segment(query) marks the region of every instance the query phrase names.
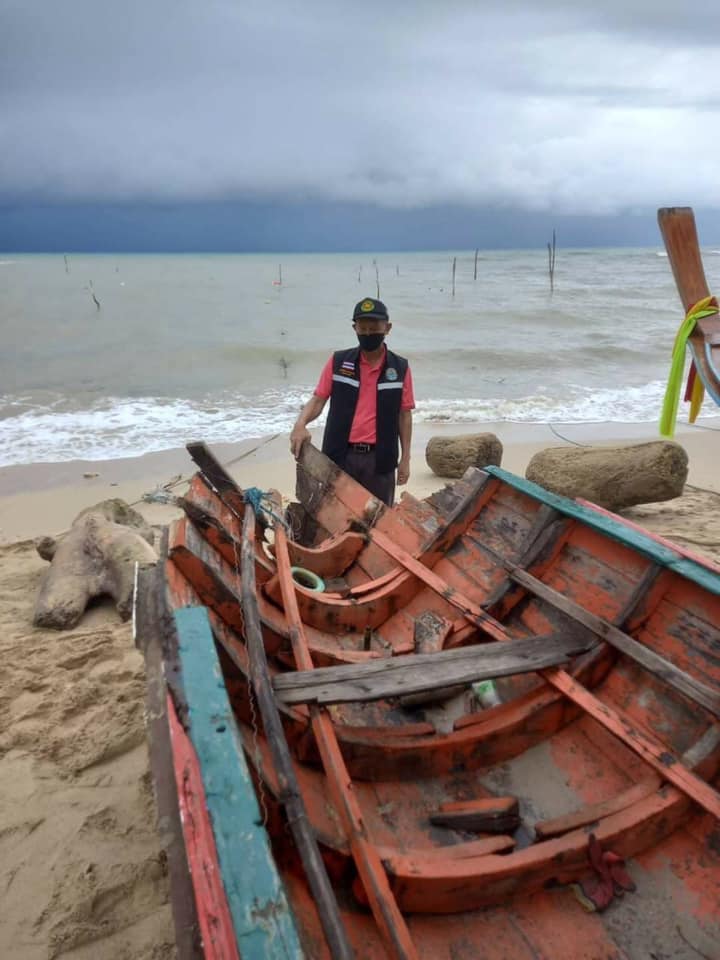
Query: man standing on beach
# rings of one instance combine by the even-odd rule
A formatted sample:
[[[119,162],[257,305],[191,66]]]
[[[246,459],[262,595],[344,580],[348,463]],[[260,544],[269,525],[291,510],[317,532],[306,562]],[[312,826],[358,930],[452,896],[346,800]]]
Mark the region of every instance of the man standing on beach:
[[[393,503],[397,470],[397,485],[407,484],[410,473],[410,453],[414,399],[411,373],[408,361],[390,351],[384,342],[392,327],[386,306],[380,300],[365,298],[355,306],[352,322],[360,346],[335,352],[326,363],[312,397],[302,410],[290,435],[290,450],[297,460],[303,444],[311,436],[307,425],[318,417],[330,398],[330,407],[323,440],[323,452],[379,499],[389,505]]]

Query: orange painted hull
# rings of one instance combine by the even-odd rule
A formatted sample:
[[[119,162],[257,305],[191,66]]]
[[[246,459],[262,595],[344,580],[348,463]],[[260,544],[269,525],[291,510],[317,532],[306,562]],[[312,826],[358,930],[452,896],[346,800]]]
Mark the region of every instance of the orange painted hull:
[[[599,638],[593,651],[562,667],[497,682],[503,704],[482,710],[467,692],[440,706],[405,708],[396,701],[280,708],[303,800],[335,887],[345,927],[357,956],[619,958],[681,953],[687,946],[720,957],[720,823],[715,812],[720,764],[720,722],[717,715]],[[377,507],[364,489],[307,450],[309,476],[328,481],[313,514],[329,540],[288,550],[289,563],[302,559],[310,570],[345,581],[343,588],[319,597],[295,583],[293,610],[286,605],[288,581],[276,547],[256,549],[259,611],[265,646],[276,674],[294,665],[300,636],[313,666],[356,664],[422,651],[499,641],[590,629],[510,576],[517,566],[566,599],[659,655],[685,674],[720,692],[720,577],[686,557],[678,566],[666,544],[653,549],[633,530],[625,538],[615,519],[592,522],[591,507],[563,513],[499,475],[469,478],[430,502],[408,500],[392,510]],[[265,809],[275,854],[309,957],[330,955],[282,814],[282,788],[248,691],[249,672],[239,594],[239,526],[217,497],[198,480],[191,490],[207,519],[198,525],[188,516],[171,530],[165,581],[170,607],[202,604],[208,608],[231,701]],[[606,850],[626,859],[638,891],[614,898],[606,913],[586,913],[567,885],[592,877],[588,841],[592,833]],[[441,806],[507,795],[519,799],[520,826],[510,834],[468,833],[432,823]],[[387,897],[403,915],[403,934],[391,942],[377,917]],[[416,624],[425,616],[438,630],[420,638]]]

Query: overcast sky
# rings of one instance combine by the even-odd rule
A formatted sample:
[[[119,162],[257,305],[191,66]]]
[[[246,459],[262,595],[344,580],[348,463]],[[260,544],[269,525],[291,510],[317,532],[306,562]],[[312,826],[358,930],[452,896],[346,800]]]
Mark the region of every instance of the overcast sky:
[[[67,210],[103,205],[145,212],[158,208],[210,210],[219,203],[275,210],[300,204],[309,209],[380,210],[378,222],[411,223],[420,211],[455,209],[489,222],[504,216],[599,218],[645,216],[663,205],[688,204],[720,224],[720,8],[719,0],[490,0],[254,0],[63,0],[0,0],[0,201],[9,217],[0,243],[13,246],[8,231],[28,230],[29,214],[59,204]]]

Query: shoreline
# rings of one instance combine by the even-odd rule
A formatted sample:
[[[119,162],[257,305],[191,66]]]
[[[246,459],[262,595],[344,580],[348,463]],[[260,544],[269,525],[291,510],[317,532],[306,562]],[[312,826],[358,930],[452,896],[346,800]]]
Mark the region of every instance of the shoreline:
[[[183,447],[149,453],[136,457],[98,461],[76,460],[53,463],[31,463],[0,467],[0,546],[48,534],[55,535],[66,530],[81,510],[107,498],[118,497],[141,509],[151,524],[167,523],[178,511],[170,504],[142,500],[172,483],[170,492],[180,496],[196,467]],[[425,462],[425,448],[430,437],[489,432],[496,434],[503,444],[502,467],[522,476],[532,455],[549,447],[577,445],[618,445],[659,440],[656,423],[569,423],[565,424],[517,423],[420,423],[414,424],[410,484],[398,489],[398,497],[406,490],[416,497],[425,497],[446,484],[448,480],[434,475]],[[241,486],[278,489],[286,500],[294,497],[295,470],[286,432],[242,441],[212,444],[212,449]],[[689,459],[688,485],[720,493],[720,417],[712,417],[697,425],[679,424],[674,439],[686,449]],[[312,428],[313,443],[320,446],[323,427]]]

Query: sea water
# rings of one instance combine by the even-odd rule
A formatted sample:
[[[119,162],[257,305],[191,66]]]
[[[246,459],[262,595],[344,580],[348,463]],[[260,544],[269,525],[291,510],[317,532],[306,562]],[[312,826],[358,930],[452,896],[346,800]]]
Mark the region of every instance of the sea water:
[[[653,421],[659,416],[673,340],[683,314],[667,259],[658,249],[558,250],[552,293],[545,250],[480,252],[476,264],[473,251],[387,254],[198,255],[0,255],[0,464],[122,457],[179,446],[188,440],[231,441],[289,431],[331,351],[356,344],[350,320],[355,301],[378,294],[388,305],[393,326],[388,345],[411,360],[419,420],[451,422],[523,421],[552,423],[594,421]],[[720,287],[720,251],[703,251],[710,289]],[[453,293],[452,259],[457,258]]]

